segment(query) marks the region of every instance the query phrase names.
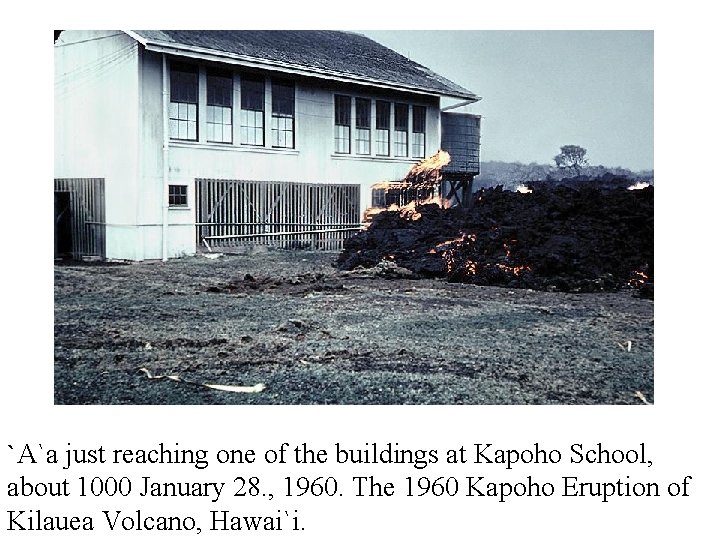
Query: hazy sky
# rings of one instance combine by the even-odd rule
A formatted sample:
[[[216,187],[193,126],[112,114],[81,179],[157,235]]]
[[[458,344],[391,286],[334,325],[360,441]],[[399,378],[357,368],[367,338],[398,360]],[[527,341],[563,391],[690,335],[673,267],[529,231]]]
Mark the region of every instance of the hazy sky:
[[[362,33],[437,72],[481,96],[482,100],[466,110],[482,116],[482,161],[493,160],[550,163],[563,144],[577,144],[587,149],[587,157],[592,165],[621,166],[634,170],[653,169],[653,33],[648,31],[366,31]]]

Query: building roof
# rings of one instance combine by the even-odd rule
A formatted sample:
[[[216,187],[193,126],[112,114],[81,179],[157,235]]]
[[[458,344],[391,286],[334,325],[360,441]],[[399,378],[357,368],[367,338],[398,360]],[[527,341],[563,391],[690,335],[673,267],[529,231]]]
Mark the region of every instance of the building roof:
[[[338,31],[273,30],[269,31],[169,30],[138,30],[126,32],[150,50],[200,58],[205,58],[272,70],[355,83],[411,91],[433,95],[475,100],[480,99],[474,93],[388,48],[358,33]]]

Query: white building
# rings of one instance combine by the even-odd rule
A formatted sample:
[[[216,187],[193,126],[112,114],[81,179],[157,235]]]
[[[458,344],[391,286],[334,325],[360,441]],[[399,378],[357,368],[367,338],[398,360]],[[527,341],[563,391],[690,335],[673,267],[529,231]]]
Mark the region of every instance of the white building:
[[[440,149],[440,98],[471,102],[479,100],[475,94],[360,34],[334,31],[63,31],[55,42],[55,147],[56,251],[129,260],[162,259],[195,253],[199,245],[247,238],[258,234],[306,241],[313,236],[302,231],[345,228],[358,224],[362,211],[370,204],[370,186],[380,181],[402,179],[412,164]],[[325,234],[331,246],[348,232]]]

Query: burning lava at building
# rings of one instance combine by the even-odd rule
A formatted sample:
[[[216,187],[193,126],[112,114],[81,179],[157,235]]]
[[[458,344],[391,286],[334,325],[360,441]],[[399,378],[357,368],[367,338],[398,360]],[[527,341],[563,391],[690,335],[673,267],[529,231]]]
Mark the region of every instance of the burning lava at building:
[[[639,189],[622,177],[595,182],[542,182],[523,192],[504,191],[501,186],[476,192],[467,204],[450,207],[434,198],[410,202],[403,206],[395,205],[373,215],[369,229],[346,241],[345,248],[338,261],[341,268],[373,267],[382,261],[391,261],[420,277],[445,278],[449,281],[566,292],[596,292],[632,288],[652,297],[653,266],[653,186]]]

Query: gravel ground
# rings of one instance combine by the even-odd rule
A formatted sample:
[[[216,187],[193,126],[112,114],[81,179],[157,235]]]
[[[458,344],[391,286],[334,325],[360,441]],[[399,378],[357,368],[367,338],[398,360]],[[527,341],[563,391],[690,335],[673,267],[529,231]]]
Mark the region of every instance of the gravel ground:
[[[653,401],[653,301],[635,297],[632,292],[576,294],[479,286],[428,279],[415,279],[387,270],[343,272],[331,266],[338,254],[254,248],[213,260],[200,256],[160,263],[57,263],[55,267],[55,403],[60,404],[641,404]],[[261,392],[239,393],[210,389],[195,383],[230,385],[265,385]],[[178,375],[182,381],[147,376]]]

